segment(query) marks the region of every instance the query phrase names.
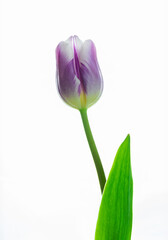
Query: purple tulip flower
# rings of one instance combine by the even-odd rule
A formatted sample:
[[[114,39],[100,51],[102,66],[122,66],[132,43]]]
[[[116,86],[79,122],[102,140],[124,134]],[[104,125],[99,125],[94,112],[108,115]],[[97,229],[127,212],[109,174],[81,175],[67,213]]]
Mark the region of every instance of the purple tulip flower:
[[[61,96],[67,104],[71,106],[80,110],[82,109],[86,109],[92,105],[98,100],[101,95],[103,88],[103,80],[102,76],[97,59],[96,50],[94,43],[90,39],[83,42],[76,36],[72,36],[63,42],[60,42],[56,49],[57,74],[57,79],[58,89]]]

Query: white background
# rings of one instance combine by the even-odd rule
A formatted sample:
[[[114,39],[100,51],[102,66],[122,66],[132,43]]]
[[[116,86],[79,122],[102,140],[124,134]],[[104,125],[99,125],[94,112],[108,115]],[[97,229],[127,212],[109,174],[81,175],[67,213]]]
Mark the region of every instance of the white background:
[[[60,41],[65,40],[70,36],[76,34],[83,40],[91,38],[95,43],[100,66],[104,79],[104,92],[98,103],[89,109],[88,113],[94,137],[102,159],[106,174],[108,175],[117,149],[129,132],[131,136],[131,147],[132,167],[134,182],[134,215],[132,240],[168,240],[168,171],[167,136],[168,132],[166,127],[168,119],[166,113],[167,77],[166,72],[168,64],[167,57],[167,14],[168,10],[165,2],[161,0],[143,0],[139,1],[127,0],[112,0],[107,1],[89,0],[51,0],[45,1],[31,0],[27,1],[15,0],[3,0],[1,4],[1,87],[1,138],[0,185],[0,240],[63,240],[68,239],[85,240],[94,239],[95,228],[101,197],[96,172],[83,129],[79,112],[64,104],[57,92],[55,82],[55,48]]]

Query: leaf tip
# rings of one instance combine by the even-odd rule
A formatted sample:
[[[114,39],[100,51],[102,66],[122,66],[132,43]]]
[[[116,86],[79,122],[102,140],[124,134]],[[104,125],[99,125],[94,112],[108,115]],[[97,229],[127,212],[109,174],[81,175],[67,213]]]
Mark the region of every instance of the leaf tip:
[[[130,143],[130,134],[127,134],[126,140],[127,138]]]
[[[125,139],[124,142],[129,145],[130,145],[130,134],[128,134]]]

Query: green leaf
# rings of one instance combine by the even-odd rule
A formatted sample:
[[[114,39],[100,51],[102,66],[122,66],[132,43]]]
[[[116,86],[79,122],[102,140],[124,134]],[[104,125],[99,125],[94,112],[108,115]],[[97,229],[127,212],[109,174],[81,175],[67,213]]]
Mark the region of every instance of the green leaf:
[[[131,240],[132,220],[132,210],[133,188],[133,182],[131,169],[130,154],[130,136],[128,135],[124,141],[120,146],[118,150],[104,190],[100,207],[96,229],[95,236],[95,240]]]

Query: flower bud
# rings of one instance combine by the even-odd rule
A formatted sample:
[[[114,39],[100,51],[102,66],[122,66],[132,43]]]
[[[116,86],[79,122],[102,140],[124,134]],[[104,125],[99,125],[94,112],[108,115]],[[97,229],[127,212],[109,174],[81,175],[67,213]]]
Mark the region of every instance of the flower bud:
[[[98,64],[95,45],[91,40],[87,40],[83,43],[77,36],[73,36],[63,42],[60,42],[56,49],[56,54],[57,80],[58,90],[61,96],[66,103],[75,108],[80,110],[82,109],[86,109],[92,105],[98,100],[101,95],[103,88],[103,80],[101,72]]]

